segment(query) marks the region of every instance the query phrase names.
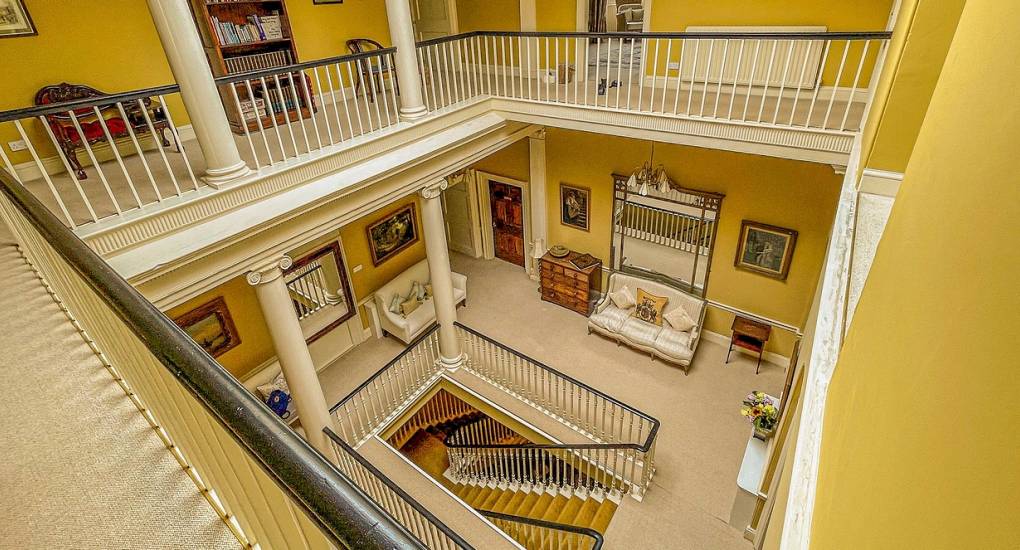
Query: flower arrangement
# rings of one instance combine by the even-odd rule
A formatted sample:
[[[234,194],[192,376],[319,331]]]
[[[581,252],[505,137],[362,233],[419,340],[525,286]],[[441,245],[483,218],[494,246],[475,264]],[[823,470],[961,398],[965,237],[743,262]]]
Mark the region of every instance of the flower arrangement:
[[[755,430],[755,436],[761,439],[767,438],[775,428],[778,421],[779,414],[778,403],[774,398],[760,391],[753,391],[744,399],[741,414],[746,417],[753,426]]]

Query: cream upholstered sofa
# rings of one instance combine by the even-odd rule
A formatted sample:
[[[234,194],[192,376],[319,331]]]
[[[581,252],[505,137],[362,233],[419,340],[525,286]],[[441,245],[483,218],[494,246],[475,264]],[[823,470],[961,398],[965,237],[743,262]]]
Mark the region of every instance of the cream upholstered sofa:
[[[687,375],[701,335],[706,307],[703,299],[690,295],[661,283],[622,273],[614,273],[610,276],[608,292],[588,320],[588,333],[596,332],[648,353],[665,361],[679,365]],[[674,330],[666,320],[661,327],[641,320],[633,316],[634,307],[624,310],[617,307],[610,298],[610,294],[619,290],[627,286],[633,295],[639,288],[650,294],[669,298],[662,312],[666,314],[677,308],[683,308],[691,319],[696,321],[696,326],[688,331]]]
[[[394,296],[407,297],[415,281],[424,284],[430,282],[430,275],[427,260],[421,260],[378,289],[373,296],[381,329],[408,344],[429,327],[436,319],[434,299],[429,296],[420,306],[405,317],[400,313],[393,313],[389,308]],[[467,292],[467,278],[464,274],[452,273],[455,304],[466,304]]]

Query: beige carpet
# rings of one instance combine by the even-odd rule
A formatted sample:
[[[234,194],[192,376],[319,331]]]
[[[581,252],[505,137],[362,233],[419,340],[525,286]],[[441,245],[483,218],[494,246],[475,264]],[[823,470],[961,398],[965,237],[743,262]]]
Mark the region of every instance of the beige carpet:
[[[741,400],[751,390],[759,389],[777,395],[783,385],[784,369],[764,362],[759,376],[754,374],[754,361],[741,355],[724,365],[725,348],[702,339],[689,376],[669,365],[595,335],[587,335],[585,317],[540,300],[536,284],[518,267],[498,260],[483,261],[453,253],[452,268],[468,276],[468,307],[458,309],[458,318],[463,323],[645,411],[662,422],[657,448],[657,474],[643,503],[626,498],[606,536],[612,547],[713,549],[750,548],[740,532],[726,524],[736,491],[736,478],[751,429],[739,412]],[[327,401],[336,402],[402,350],[404,345],[391,338],[366,342],[320,373]]]
[[[55,549],[69,548],[124,549],[185,548],[239,548],[238,541],[200,493],[119,386],[93,354],[13,246],[0,222],[0,280],[5,281],[0,300],[0,348],[4,382],[3,411],[0,416],[0,547]]]

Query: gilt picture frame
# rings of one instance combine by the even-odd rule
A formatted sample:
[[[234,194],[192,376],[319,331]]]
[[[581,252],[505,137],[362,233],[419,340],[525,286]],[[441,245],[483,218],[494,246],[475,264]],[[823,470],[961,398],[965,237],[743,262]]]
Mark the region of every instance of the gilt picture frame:
[[[179,326],[211,355],[217,357],[240,345],[241,340],[226,303],[222,295],[211,300],[174,319],[175,323]]]
[[[377,266],[384,262],[415,243],[419,240],[416,211],[414,203],[404,206],[390,213],[366,228],[373,265]]]
[[[0,38],[27,36],[37,35],[38,33],[23,0],[0,0]]]
[[[744,219],[742,223],[735,261],[735,267],[770,277],[780,280],[787,280],[798,234],[796,230],[766,224]]]
[[[585,231],[590,231],[590,189],[565,183],[560,183],[560,221],[562,225]]]

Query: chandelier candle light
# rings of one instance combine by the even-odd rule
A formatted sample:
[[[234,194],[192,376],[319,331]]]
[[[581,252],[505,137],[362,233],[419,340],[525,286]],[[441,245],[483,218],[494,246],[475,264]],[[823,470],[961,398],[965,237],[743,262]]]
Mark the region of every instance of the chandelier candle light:
[[[657,167],[653,167],[654,151],[654,143],[652,143],[652,147],[650,159],[644,163],[639,169],[635,170],[627,181],[627,187],[632,191],[637,190],[641,196],[648,196],[650,186],[656,188],[661,194],[665,194],[670,191],[672,183],[666,172],[664,166],[660,163]]]

